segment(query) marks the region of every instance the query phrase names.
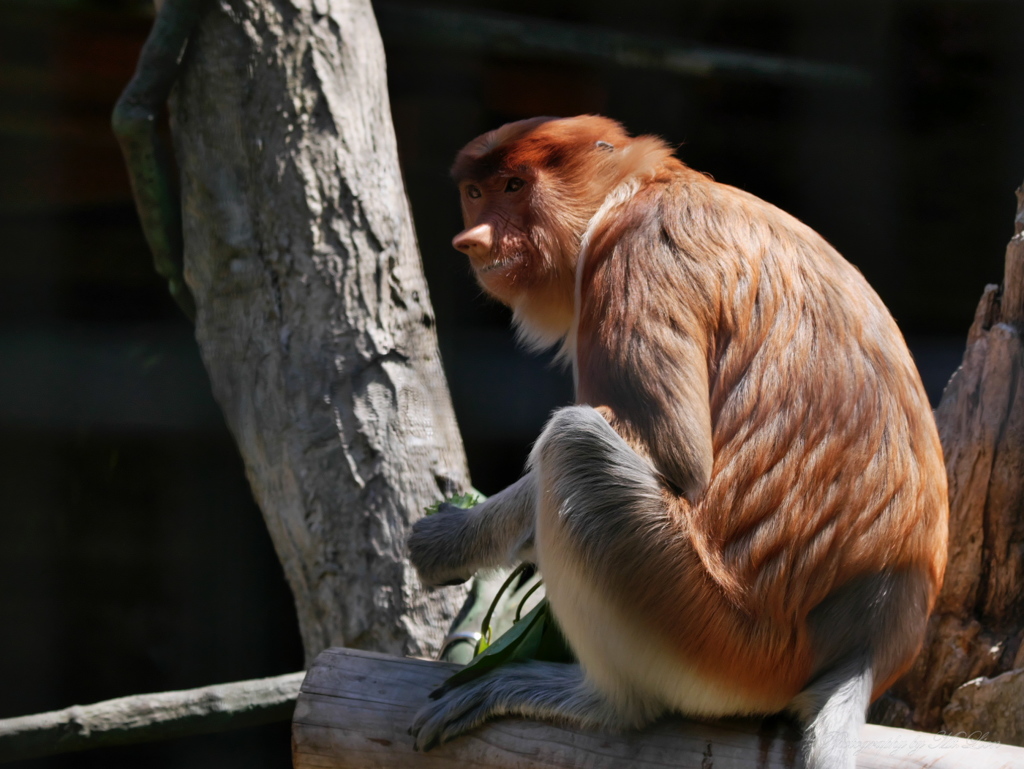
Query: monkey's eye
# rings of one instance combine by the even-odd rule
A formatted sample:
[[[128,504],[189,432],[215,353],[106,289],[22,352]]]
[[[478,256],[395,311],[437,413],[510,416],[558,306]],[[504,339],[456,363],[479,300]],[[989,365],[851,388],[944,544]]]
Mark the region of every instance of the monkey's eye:
[[[476,199],[481,197],[481,191],[478,186],[472,185],[468,185],[466,188],[466,192],[467,196],[471,198]]]
[[[525,183],[523,179],[517,177],[509,178],[505,188],[505,192],[515,192],[522,188]]]

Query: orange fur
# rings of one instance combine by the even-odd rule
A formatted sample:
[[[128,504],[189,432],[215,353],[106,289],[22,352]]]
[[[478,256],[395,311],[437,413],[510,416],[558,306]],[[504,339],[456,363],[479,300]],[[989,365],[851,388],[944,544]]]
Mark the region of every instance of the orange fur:
[[[589,575],[629,615],[720,682],[764,698],[767,710],[783,708],[808,682],[817,662],[807,623],[810,611],[850,580],[885,571],[924,575],[929,610],[941,584],[946,552],[946,479],[937,434],[919,377],[895,323],[863,277],[814,231],[768,203],[688,169],[659,139],[628,136],[617,123],[594,115],[562,120],[540,118],[507,125],[470,143],[455,162],[467,230],[484,224],[494,236],[489,250],[462,234],[454,243],[468,254],[484,289],[513,308],[522,336],[540,346],[563,340],[577,379],[577,402],[592,405],[661,476],[669,523],[635,531]],[[875,680],[876,696],[910,665],[913,655],[901,653]],[[509,178],[525,179],[523,191],[506,192]]]

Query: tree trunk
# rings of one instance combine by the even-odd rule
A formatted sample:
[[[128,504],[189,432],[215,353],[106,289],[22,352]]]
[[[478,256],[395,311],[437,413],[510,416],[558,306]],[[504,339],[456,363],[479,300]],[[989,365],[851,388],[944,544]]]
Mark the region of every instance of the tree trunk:
[[[880,716],[887,723],[931,730],[974,731],[971,710],[990,714],[983,728],[989,739],[1024,745],[1024,713],[1020,707],[1024,661],[1024,425],[1024,348],[1021,336],[1024,313],[1024,193],[1018,189],[1018,211],[1014,236],[1007,247],[1003,287],[987,286],[971,326],[962,365],[950,380],[936,413],[950,485],[950,549],[945,581],[923,650],[913,669],[895,689],[896,698]],[[965,682],[984,677],[965,688]],[[1017,669],[1017,675],[1001,675]]]
[[[186,279],[197,304],[196,335],[218,401],[241,452],[249,480],[295,597],[307,663],[327,646],[338,645],[420,656],[436,649],[465,592],[457,589],[425,594],[405,557],[405,531],[427,504],[469,486],[465,457],[439,357],[434,322],[400,173],[386,87],[384,55],[369,0],[221,0],[191,37],[172,105],[172,131],[181,176]]]

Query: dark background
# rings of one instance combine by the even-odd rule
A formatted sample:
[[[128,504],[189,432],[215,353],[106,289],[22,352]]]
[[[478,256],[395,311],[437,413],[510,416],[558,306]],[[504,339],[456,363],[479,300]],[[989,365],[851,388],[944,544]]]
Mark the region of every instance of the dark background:
[[[296,671],[303,662],[291,597],[205,377],[190,330],[152,270],[107,118],[150,25],[145,4],[131,0],[0,0],[0,719],[136,693],[197,686]],[[867,275],[904,329],[934,400],[959,360],[965,333],[984,284],[1000,280],[1003,249],[1012,231],[1013,191],[1024,176],[1024,3],[1010,0],[844,0],[833,2],[631,0],[483,0],[446,3],[448,8],[489,9],[857,68],[870,82],[862,88],[717,76],[694,78],[560,61],[459,53],[384,34],[395,124],[453,396],[477,487],[490,494],[517,476],[530,443],[550,410],[572,397],[565,376],[513,347],[506,312],[482,298],[448,240],[459,227],[457,200],[446,173],[455,151],[470,138],[507,120],[542,114],[604,113],[677,145],[688,164],[781,205],[820,231]],[[27,769],[87,767],[287,767],[289,758],[288,726],[281,726],[12,764]]]

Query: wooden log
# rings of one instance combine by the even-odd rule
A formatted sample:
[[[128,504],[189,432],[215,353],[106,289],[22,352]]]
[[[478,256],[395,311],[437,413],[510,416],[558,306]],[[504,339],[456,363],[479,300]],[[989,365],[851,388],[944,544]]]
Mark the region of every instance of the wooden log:
[[[191,735],[212,733],[289,720],[303,674],[299,672],[275,677],[209,686],[195,689],[136,695],[56,711],[0,720],[0,763],[92,748],[138,743]]]
[[[582,767],[589,769],[646,769],[674,767],[714,767],[718,769],[767,769],[797,766],[799,754],[799,734],[785,719],[738,719],[704,722],[668,717],[641,731],[618,735],[591,732],[511,718],[497,720],[428,753],[415,753],[407,728],[429,692],[460,666],[451,664],[395,657],[334,647],[319,655],[302,684],[293,720],[293,759],[295,769],[384,769],[397,768],[463,769],[470,766],[503,769]],[[962,738],[870,725],[863,727],[856,763],[860,769],[1007,769],[1024,766],[1024,749]]]

